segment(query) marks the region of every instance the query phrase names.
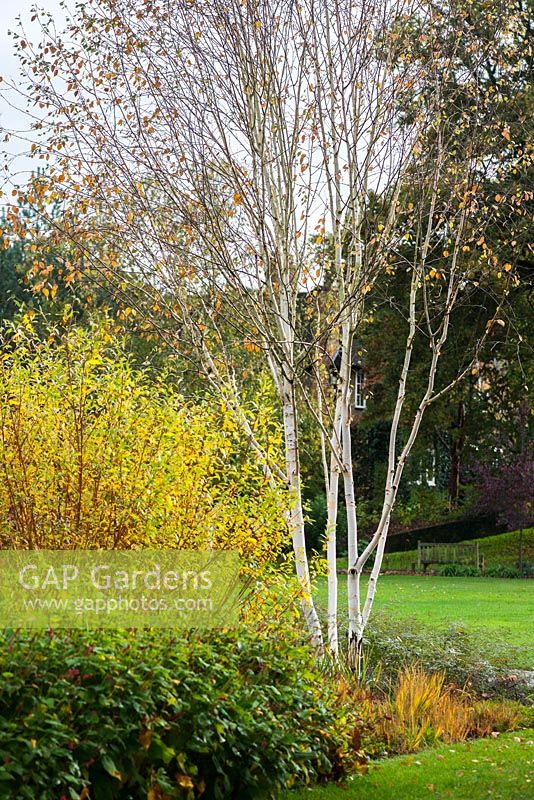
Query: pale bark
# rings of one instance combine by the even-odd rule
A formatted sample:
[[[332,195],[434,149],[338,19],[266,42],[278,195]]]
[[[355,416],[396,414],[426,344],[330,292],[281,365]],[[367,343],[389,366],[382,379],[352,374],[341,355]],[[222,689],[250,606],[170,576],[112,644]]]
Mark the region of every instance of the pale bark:
[[[323,642],[320,622],[314,604],[306,548],[300,474],[298,439],[298,428],[294,386],[290,380],[285,379],[283,386],[283,417],[285,441],[287,479],[290,497],[289,526],[293,547],[297,577],[300,585],[302,610],[313,645],[322,653]]]
[[[358,554],[358,534],[357,517],[352,460],[351,429],[352,417],[352,391],[351,374],[352,370],[353,322],[350,318],[345,327],[340,373],[342,405],[342,444],[344,493],[347,521],[347,542],[348,564],[352,565],[356,561]],[[349,654],[349,661],[353,661],[355,657],[355,645],[360,622],[360,591],[359,582],[355,573],[350,569],[347,573],[348,642]]]
[[[337,526],[340,462],[342,457],[341,450],[342,399],[339,393],[336,404],[332,438],[330,443],[331,451],[327,498],[327,520],[326,533],[327,567],[328,572],[327,581],[328,588],[327,609],[327,633],[329,650],[336,659],[339,650],[338,627],[337,617],[338,613],[338,588],[337,565]]]
[[[355,564],[355,570],[362,569],[371,554],[375,551],[375,560],[369,580],[362,622],[363,630],[367,624],[373,605],[378,578],[380,574],[391,514],[404,468],[418,434],[424,413],[432,401],[439,359],[449,331],[450,317],[458,295],[459,285],[455,278],[458,259],[465,221],[465,213],[462,212],[456,235],[446,299],[438,338],[429,324],[432,353],[428,373],[427,387],[416,411],[408,438],[397,461],[395,463],[396,442],[399,422],[404,400],[416,329],[415,318],[416,299],[422,276],[414,272],[410,298],[410,325],[403,368],[401,375],[390,437],[388,472],[385,491],[385,498],[380,523],[372,539]]]

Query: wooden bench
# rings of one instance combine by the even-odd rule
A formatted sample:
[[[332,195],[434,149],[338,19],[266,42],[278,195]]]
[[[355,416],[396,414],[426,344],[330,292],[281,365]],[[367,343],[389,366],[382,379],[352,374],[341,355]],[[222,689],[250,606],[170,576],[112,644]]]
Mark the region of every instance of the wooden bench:
[[[425,573],[428,566],[432,564],[457,564],[473,566],[477,569],[483,570],[484,566],[484,556],[479,553],[479,546],[478,542],[472,544],[430,543],[418,541],[418,571],[420,572],[422,566]]]

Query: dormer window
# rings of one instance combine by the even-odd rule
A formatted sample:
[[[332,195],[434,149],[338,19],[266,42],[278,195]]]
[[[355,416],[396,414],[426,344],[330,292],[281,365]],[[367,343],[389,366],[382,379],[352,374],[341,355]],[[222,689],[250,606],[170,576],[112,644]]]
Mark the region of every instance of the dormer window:
[[[352,371],[354,387],[353,388],[353,404],[356,409],[360,409],[362,410],[366,408],[366,401],[364,395],[364,371],[362,367],[357,367]]]
[[[352,407],[356,410],[364,410],[366,407],[366,401],[364,393],[365,387],[365,371],[362,357],[362,353],[359,347],[355,344],[353,347],[351,362],[351,387]],[[336,387],[341,361],[341,349],[338,349],[332,359],[330,373],[330,379],[332,387]]]

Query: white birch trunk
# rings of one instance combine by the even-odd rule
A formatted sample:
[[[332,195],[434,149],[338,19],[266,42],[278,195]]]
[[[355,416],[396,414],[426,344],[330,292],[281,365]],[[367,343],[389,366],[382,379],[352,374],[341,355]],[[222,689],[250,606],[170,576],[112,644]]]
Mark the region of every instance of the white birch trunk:
[[[327,580],[328,593],[327,604],[327,631],[329,651],[337,659],[339,651],[338,620],[337,621],[338,591],[337,564],[337,527],[338,505],[338,494],[341,453],[341,446],[342,397],[339,393],[336,404],[333,431],[331,442],[331,451],[327,501],[327,511],[328,511],[326,532],[327,562],[328,575]]]
[[[351,432],[351,376],[353,329],[352,322],[350,319],[345,326],[342,348],[342,360],[340,373],[342,400],[342,448],[344,493],[347,521],[347,538],[348,564],[350,568],[356,561],[358,556],[358,535],[357,518],[352,461]],[[348,637],[348,649],[349,663],[354,664],[357,657],[357,644],[361,613],[360,602],[359,579],[355,571],[349,568],[347,572]]]
[[[344,473],[344,489],[347,517],[348,564],[352,565],[356,562],[358,555],[358,535],[351,448],[350,411],[345,403],[343,413],[343,459],[346,466]],[[348,569],[347,576],[348,631],[348,649],[349,665],[354,666],[357,659],[359,633],[361,625],[360,587],[358,574],[352,569]]]
[[[360,556],[356,555],[355,560],[349,563],[349,576],[352,572],[359,587],[363,569],[372,552],[376,550],[375,560],[369,580],[363,614],[360,607],[355,634],[358,674],[361,669],[361,658],[363,634],[373,605],[377,582],[381,569],[385,544],[387,537],[391,515],[399,481],[402,474],[403,466],[408,454],[403,450],[404,459],[400,471],[401,458],[396,465],[396,447],[398,430],[405,398],[406,384],[410,367],[416,330],[416,299],[419,286],[419,275],[414,273],[412,279],[410,295],[410,325],[406,345],[405,355],[401,373],[389,441],[388,456],[388,469],[381,518],[374,536]]]
[[[399,383],[399,388],[390,437],[388,472],[381,520],[373,538],[357,561],[355,566],[361,570],[372,552],[376,550],[375,559],[368,586],[366,600],[363,611],[362,634],[367,624],[373,605],[378,578],[380,574],[392,510],[405,466],[418,434],[424,414],[433,397],[437,369],[442,349],[447,339],[451,312],[456,300],[458,285],[455,279],[456,266],[465,217],[463,215],[457,233],[445,308],[441,325],[441,332],[437,340],[430,326],[432,355],[428,375],[427,387],[417,409],[408,438],[396,462],[396,443],[399,424],[404,400],[416,329],[416,320],[415,307],[417,294],[421,280],[420,273],[414,273],[410,297],[410,328],[407,341],[404,363]]]
[[[297,419],[294,386],[289,380],[285,379],[283,386],[283,416],[285,443],[287,479],[290,496],[290,502],[289,525],[295,560],[295,568],[301,591],[301,607],[313,645],[320,653],[323,649],[323,640],[320,622],[315,607],[312,595],[309,569],[306,548],[301,488],[300,468],[298,446]]]

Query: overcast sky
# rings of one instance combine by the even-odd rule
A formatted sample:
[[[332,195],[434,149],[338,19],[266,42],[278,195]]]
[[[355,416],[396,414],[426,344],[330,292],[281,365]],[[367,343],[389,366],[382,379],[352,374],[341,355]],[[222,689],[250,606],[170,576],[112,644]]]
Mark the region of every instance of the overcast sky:
[[[51,12],[58,21],[60,29],[65,16],[60,7],[60,0],[25,0],[0,0],[0,75],[7,81],[11,80],[18,81],[18,60],[14,54],[13,41],[12,37],[8,36],[8,30],[17,28],[17,17],[20,16],[27,32],[28,38],[32,39],[32,26],[30,22],[30,9],[35,4],[44,9]],[[4,90],[0,94],[0,129],[19,130],[29,127],[23,116],[10,106],[9,101],[16,105],[21,106],[21,100],[13,97]],[[26,147],[23,143],[13,138],[8,144],[2,141],[4,136],[0,134],[0,150],[12,153],[20,152]],[[13,170],[27,170],[30,163],[27,159],[19,159],[19,163],[13,166]],[[5,176],[1,183],[5,185]]]

